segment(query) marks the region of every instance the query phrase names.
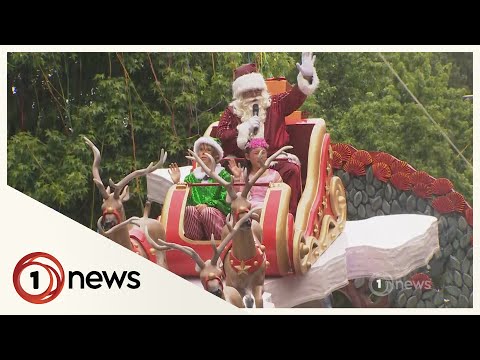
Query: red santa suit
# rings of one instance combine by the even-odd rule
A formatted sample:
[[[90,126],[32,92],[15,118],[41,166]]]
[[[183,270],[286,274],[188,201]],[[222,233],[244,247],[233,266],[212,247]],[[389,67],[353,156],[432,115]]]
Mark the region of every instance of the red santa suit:
[[[263,136],[269,145],[268,155],[272,154],[282,147],[289,144],[289,135],[286,130],[285,117],[289,115],[300,107],[306,99],[315,89],[318,85],[318,76],[314,73],[312,85],[299,74],[297,78],[298,83],[288,92],[270,96],[271,101],[270,105],[266,110],[265,118],[260,132]],[[226,155],[233,155],[237,157],[244,157],[244,151],[238,147],[237,138],[246,134],[240,134],[236,127],[243,122],[235,113],[233,106],[231,104],[223,113],[217,129],[217,136],[222,142],[222,146]],[[278,161],[272,168],[278,171],[283,179],[291,188],[290,212],[295,215],[298,202],[301,196],[302,186],[301,174],[299,165],[293,162],[285,161]],[[236,74],[236,79],[233,85],[234,98],[238,98],[240,91],[244,91],[252,89],[266,89],[266,84],[260,74],[256,73],[256,67],[252,64],[246,64],[236,70],[241,74]],[[246,79],[243,83],[241,79]]]

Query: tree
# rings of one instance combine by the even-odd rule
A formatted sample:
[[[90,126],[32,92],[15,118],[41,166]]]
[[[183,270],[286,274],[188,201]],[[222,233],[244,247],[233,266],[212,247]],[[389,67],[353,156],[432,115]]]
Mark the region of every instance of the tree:
[[[291,83],[297,82],[295,64],[300,58],[300,53],[8,53],[8,147],[7,168],[9,185],[93,229],[100,212],[100,199],[91,179],[92,154],[81,138],[86,134],[102,151],[102,178],[115,180],[158,159],[162,147],[169,153],[168,161],[186,164],[185,152],[213,121],[218,120],[223,110],[231,100],[231,85],[233,70],[242,63],[255,61],[265,76],[286,76]],[[376,53],[318,53],[316,65],[320,80],[319,90],[302,107],[313,117],[324,117],[334,142],[350,142],[357,148],[386,151],[437,177],[449,177],[470,202],[472,193],[472,169],[463,162],[413,101]],[[472,156],[472,103],[462,101],[461,96],[469,92],[468,84],[471,77],[471,54],[409,53],[390,53],[385,57],[446,133],[470,161]],[[140,215],[146,194],[146,179],[140,179],[131,186],[132,199],[126,205],[127,215]]]

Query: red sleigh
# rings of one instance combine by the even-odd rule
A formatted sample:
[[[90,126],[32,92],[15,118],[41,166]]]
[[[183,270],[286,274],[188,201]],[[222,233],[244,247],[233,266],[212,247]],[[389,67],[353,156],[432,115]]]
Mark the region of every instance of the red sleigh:
[[[306,273],[321,255],[333,242],[343,230],[347,211],[344,187],[340,179],[333,175],[333,152],[325,123],[322,119],[301,119],[301,112],[296,112],[285,119],[293,148],[291,152],[300,159],[303,188],[302,196],[299,202],[295,218],[288,212],[291,190],[289,186],[284,183],[269,185],[264,207],[261,214],[260,223],[263,229],[263,239],[270,265],[267,269],[267,275],[276,276]],[[207,258],[211,253],[211,247],[208,241],[189,239],[184,236],[184,213],[190,185],[180,183],[171,187],[165,196],[160,220],[165,227],[167,241],[191,247],[202,257]],[[195,265],[185,253],[171,251],[166,253],[166,260],[169,270],[181,276],[196,276]],[[284,91],[287,84],[283,79],[266,81],[271,92]],[[216,122],[206,130],[206,135],[216,136]]]

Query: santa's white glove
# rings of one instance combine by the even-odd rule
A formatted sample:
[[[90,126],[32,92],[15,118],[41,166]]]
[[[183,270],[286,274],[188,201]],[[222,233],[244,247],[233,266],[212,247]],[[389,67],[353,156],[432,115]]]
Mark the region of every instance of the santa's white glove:
[[[260,125],[260,119],[257,115],[253,116],[248,120],[237,126],[238,134],[237,141],[237,145],[240,149],[244,150],[246,144],[250,138],[250,134],[254,133],[259,129]]]
[[[297,68],[304,78],[312,78],[315,71],[314,64],[316,58],[315,54],[312,58],[312,53],[308,52],[304,52],[303,54],[302,52],[302,64],[297,63],[296,66]]]
[[[260,120],[259,116],[255,115],[248,120],[248,121],[250,124],[250,132],[255,132],[255,129],[258,130],[260,126]]]
[[[248,120],[237,126],[237,130],[240,132],[245,132],[249,134],[254,132],[254,129],[258,129],[260,126],[260,118],[257,116],[253,116]]]

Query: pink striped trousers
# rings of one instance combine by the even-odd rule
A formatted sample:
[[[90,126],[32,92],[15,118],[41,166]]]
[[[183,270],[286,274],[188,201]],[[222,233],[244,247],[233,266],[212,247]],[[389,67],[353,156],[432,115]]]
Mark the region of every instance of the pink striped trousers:
[[[186,237],[192,240],[210,240],[212,232],[217,240],[221,238],[221,233],[226,221],[226,217],[219,209],[212,207],[207,207],[200,213],[195,206],[187,206],[185,210],[184,227],[184,232]]]

